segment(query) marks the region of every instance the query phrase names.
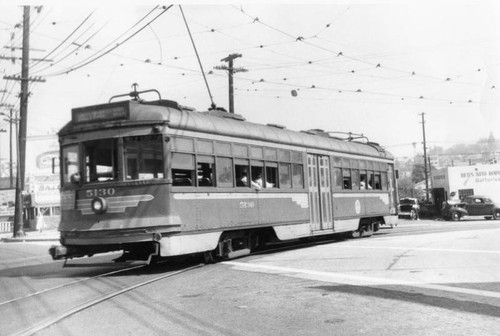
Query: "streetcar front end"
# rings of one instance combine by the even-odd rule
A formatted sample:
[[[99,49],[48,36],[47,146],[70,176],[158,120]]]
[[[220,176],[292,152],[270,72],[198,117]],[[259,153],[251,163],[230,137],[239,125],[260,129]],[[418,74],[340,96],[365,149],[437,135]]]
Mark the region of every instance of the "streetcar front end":
[[[169,215],[168,189],[171,182],[167,179],[165,154],[168,137],[164,134],[168,120],[168,110],[175,107],[146,105],[133,101],[125,101],[80,108],[72,110],[72,121],[59,132],[61,163],[61,221],[59,226],[61,246],[51,248],[50,253],[54,259],[71,258],[122,250],[126,259],[145,260],[159,254],[159,242],[163,235],[179,232],[180,228],[178,220]]]

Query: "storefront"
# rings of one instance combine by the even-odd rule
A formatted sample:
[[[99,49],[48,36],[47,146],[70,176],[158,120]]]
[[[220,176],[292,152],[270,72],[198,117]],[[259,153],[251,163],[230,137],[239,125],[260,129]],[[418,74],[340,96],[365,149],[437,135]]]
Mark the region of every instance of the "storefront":
[[[432,182],[433,190],[442,189],[445,195],[449,198],[451,192],[457,192],[459,199],[469,195],[479,195],[486,196],[494,200],[500,201],[500,164],[486,164],[484,165],[458,166],[454,167],[448,167],[432,173]]]

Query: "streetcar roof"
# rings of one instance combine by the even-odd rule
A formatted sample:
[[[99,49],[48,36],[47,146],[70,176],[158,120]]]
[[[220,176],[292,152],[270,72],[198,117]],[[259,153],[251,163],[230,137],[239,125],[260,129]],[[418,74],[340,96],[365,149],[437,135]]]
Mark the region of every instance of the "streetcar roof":
[[[134,101],[127,101],[76,108],[72,110],[72,120],[58,132],[60,136],[81,131],[88,131],[99,128],[147,122],[154,123],[162,122],[167,124],[169,128],[262,141],[280,144],[296,146],[368,156],[393,159],[393,155],[375,143],[342,140],[320,130],[299,131],[293,131],[279,125],[264,125],[246,121],[241,115],[234,114],[219,110],[213,110],[205,112],[200,112],[180,106],[176,102],[165,100],[142,103]]]

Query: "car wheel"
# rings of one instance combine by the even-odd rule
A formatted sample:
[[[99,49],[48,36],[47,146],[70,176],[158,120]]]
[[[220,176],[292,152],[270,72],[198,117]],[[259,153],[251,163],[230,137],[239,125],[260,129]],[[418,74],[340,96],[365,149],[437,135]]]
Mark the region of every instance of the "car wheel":
[[[495,210],[493,214],[494,219],[500,219],[500,210]]]
[[[451,215],[451,220],[454,221],[459,221],[461,216],[459,212],[452,212]]]

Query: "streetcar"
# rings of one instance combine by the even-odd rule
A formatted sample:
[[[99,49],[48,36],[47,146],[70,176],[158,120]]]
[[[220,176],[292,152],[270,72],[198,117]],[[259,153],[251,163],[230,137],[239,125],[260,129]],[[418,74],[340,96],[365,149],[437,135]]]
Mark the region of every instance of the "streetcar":
[[[50,247],[50,253],[54,259],[76,258],[114,251],[124,251],[119,260],[144,260],[149,262],[161,258],[199,254],[204,255],[207,261],[236,258],[271,243],[304,239],[328,235],[345,234],[356,236],[369,236],[383,225],[395,225],[397,221],[397,190],[393,155],[376,143],[337,137],[321,130],[293,131],[281,125],[251,123],[240,115],[217,108],[202,112],[162,98],[157,90],[135,91],[112,97],[108,103],[72,109],[72,118],[59,132],[60,151],[61,199],[60,246]],[[139,95],[158,94],[158,100],[145,101]]]

